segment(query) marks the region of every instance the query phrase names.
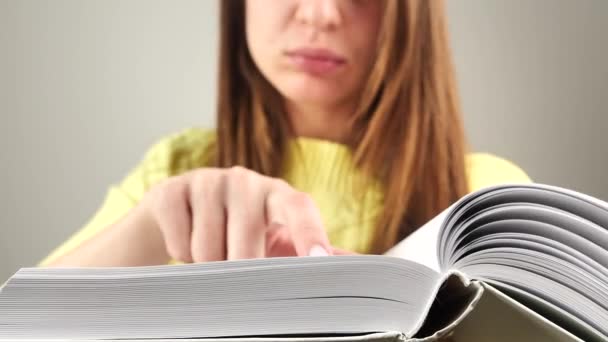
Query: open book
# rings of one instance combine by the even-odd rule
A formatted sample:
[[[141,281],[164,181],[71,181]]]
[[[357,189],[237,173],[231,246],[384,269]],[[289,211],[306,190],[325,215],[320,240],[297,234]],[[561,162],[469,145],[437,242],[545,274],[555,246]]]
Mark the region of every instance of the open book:
[[[434,339],[447,335],[498,340],[506,334],[510,340],[526,331],[538,340],[608,340],[608,203],[570,190],[543,185],[506,185],[486,189],[466,196],[383,256],[344,256],[264,259],[136,268],[79,269],[21,269],[0,289],[0,339],[123,340],[170,340],[214,338],[238,339],[242,338],[308,340],[409,340]]]

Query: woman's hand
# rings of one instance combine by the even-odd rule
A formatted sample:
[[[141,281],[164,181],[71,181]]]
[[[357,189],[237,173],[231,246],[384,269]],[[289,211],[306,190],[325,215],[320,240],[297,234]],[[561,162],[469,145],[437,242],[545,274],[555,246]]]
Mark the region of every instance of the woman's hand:
[[[323,226],[319,211],[311,198],[307,195],[294,189],[284,181],[264,176],[241,167],[234,167],[229,169],[209,168],[200,169],[168,179],[152,188],[145,196],[140,205],[140,213],[147,216],[146,222],[154,222],[153,226],[161,232],[168,255],[174,259],[185,262],[198,262],[280,256],[328,255],[333,253]]]
[[[170,178],[152,188],[134,209],[122,218],[68,252],[52,260],[46,265],[60,267],[75,267],[139,266],[165,264],[171,259],[186,262],[199,262],[262,257],[348,254],[352,253],[331,247],[322,224],[319,211],[309,196],[294,189],[282,180],[267,177],[243,168],[236,167],[231,169],[205,168]]]

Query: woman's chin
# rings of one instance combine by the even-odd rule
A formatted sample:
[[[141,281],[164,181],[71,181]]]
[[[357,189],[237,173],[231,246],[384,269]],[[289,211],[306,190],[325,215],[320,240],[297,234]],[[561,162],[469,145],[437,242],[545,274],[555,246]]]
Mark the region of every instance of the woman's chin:
[[[296,87],[283,91],[282,94],[285,98],[294,103],[298,103],[310,105],[326,106],[330,106],[334,105],[346,96],[345,95],[344,88],[340,89],[335,86],[330,87],[318,84],[316,85],[310,84],[306,86]]]

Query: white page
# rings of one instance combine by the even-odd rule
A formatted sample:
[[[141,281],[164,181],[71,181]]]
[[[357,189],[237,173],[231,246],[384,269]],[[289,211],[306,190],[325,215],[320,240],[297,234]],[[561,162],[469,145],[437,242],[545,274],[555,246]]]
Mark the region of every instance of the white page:
[[[21,269],[9,282],[0,296],[0,338],[17,340],[22,338],[91,339],[179,338],[233,336],[358,334],[376,331],[399,331],[408,336],[415,330],[421,313],[434,294],[439,275],[430,269],[406,260],[381,256],[335,256],[324,257],[256,259],[188,265],[129,268],[42,268]]]
[[[438,257],[438,242],[440,229],[449,212],[453,210],[454,204],[435,217],[385,253],[385,255],[406,259],[426,266],[440,273],[441,273]]]

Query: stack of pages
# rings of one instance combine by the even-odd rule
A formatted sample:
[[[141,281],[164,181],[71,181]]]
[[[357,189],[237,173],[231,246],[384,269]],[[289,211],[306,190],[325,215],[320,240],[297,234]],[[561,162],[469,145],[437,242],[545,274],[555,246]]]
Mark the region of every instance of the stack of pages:
[[[546,185],[505,185],[485,189],[466,196],[383,256],[347,256],[263,259],[183,265],[129,268],[73,268],[57,269],[27,268],[19,270],[0,290],[0,340],[155,340],[211,339],[234,340],[253,338],[257,340],[431,340],[447,336],[457,340],[530,338],[549,341],[608,340],[608,204],[580,193]],[[499,335],[502,328],[509,336]]]

